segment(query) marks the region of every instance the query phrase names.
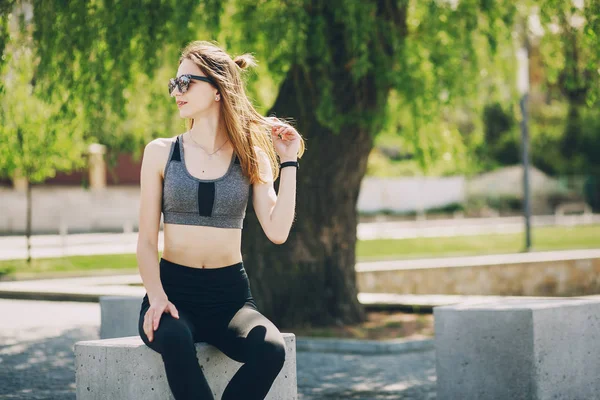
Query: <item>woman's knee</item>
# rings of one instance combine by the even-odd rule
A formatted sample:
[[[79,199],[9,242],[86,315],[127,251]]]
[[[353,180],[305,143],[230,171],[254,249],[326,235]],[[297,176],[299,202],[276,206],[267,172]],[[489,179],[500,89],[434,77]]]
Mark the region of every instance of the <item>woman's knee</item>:
[[[151,348],[161,353],[168,352],[172,349],[184,348],[194,344],[192,332],[185,322],[175,318],[168,314],[164,313],[161,317],[158,328],[153,333],[153,339],[150,343],[143,329],[142,323],[139,327],[139,331],[143,341]]]
[[[277,371],[281,370],[285,362],[286,354],[285,344],[282,339],[282,341],[270,341],[266,342],[261,350],[262,354],[262,358],[264,362],[268,363],[270,367]]]
[[[284,365],[286,354],[285,343],[280,333],[278,336],[250,344],[253,348],[251,352],[251,356],[249,362],[259,364],[264,367],[267,367],[278,372]]]

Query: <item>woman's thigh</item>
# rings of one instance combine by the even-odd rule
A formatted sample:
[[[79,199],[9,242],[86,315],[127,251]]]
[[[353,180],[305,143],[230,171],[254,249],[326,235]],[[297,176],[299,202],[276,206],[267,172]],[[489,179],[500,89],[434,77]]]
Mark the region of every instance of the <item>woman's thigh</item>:
[[[207,343],[216,347],[226,355],[231,358],[239,362],[245,363],[254,357],[260,357],[262,352],[280,353],[285,351],[285,343],[282,335],[278,328],[255,308],[249,305],[245,305],[237,311],[229,321],[225,324],[216,324],[207,337]]]

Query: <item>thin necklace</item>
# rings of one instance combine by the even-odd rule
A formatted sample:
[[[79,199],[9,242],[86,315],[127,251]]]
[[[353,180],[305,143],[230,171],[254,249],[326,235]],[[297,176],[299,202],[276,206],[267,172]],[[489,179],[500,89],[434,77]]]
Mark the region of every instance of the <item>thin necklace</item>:
[[[194,140],[191,134],[189,134],[189,136],[194,143],[204,151],[208,154],[209,159],[212,159],[212,156],[220,150],[229,140],[228,138],[217,150],[212,153],[208,153],[205,149]]]

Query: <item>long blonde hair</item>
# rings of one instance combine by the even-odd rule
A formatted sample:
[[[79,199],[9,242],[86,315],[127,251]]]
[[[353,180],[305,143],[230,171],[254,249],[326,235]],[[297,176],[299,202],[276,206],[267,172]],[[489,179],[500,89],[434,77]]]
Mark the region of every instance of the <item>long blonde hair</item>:
[[[255,58],[250,54],[246,53],[232,59],[224,50],[214,43],[206,41],[193,41],[184,48],[179,59],[179,65],[187,58],[195,63],[206,76],[210,77],[215,82],[221,96],[221,117],[224,122],[226,133],[233,146],[235,151],[239,158],[243,172],[248,177],[251,184],[258,182],[265,183],[260,177],[257,156],[253,146],[258,146],[268,155],[273,171],[273,180],[277,179],[279,172],[279,162],[271,137],[271,129],[277,121],[282,122],[287,122],[274,117],[266,118],[257,112],[246,95],[241,73],[247,68],[256,66]],[[300,137],[301,141],[298,158],[304,153],[305,147],[304,139]],[[189,119],[188,124],[188,130],[193,126],[193,119]]]

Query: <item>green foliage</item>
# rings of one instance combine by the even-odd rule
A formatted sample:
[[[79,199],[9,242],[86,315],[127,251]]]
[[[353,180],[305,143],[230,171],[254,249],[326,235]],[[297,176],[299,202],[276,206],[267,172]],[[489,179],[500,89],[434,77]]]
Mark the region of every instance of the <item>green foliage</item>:
[[[411,117],[401,134],[409,137],[423,166],[435,159],[453,154],[457,163],[464,159],[461,132],[445,122],[444,114],[454,102],[476,92],[480,67],[508,41],[515,10],[512,1],[461,1],[455,9],[450,2],[386,2],[343,0],[313,1],[306,0],[257,2],[253,0],[218,1],[164,0],[125,1],[99,0],[91,2],[58,2],[50,0],[34,0],[35,38],[41,62],[38,73],[40,87],[48,100],[59,104],[66,115],[78,106],[83,114],[87,136],[115,149],[133,152],[152,137],[163,135],[173,128],[172,119],[167,117],[168,106],[161,91],[154,90],[161,67],[173,72],[178,50],[184,43],[197,38],[218,39],[231,52],[253,51],[267,68],[273,93],[293,65],[300,66],[298,85],[308,85],[317,103],[305,105],[315,112],[319,123],[340,133],[344,126],[362,126],[375,134],[384,126],[397,126],[396,109],[386,108],[389,91],[395,92]],[[58,98],[55,90],[59,85],[68,88],[66,98]],[[262,93],[256,96],[260,101],[272,101],[275,95]],[[365,87],[367,96],[348,96],[349,93],[361,93]],[[251,78],[251,84],[259,83],[257,78]],[[259,90],[251,88],[250,93],[258,94]],[[140,109],[149,108],[147,116]]]
[[[473,153],[486,143],[480,116],[486,103],[515,104],[514,90],[505,83],[514,81],[514,25],[537,6],[544,26],[557,21],[567,34],[555,33],[548,29],[540,44],[550,86],[568,82],[572,94],[585,93],[588,106],[596,103],[598,83],[599,1],[585,1],[583,10],[574,10],[567,2],[552,0],[514,2],[509,0],[413,1],[298,0],[282,1],[228,0],[195,1],[191,0],[96,0],[89,2],[34,0],[34,40],[39,62],[36,74],[36,91],[49,104],[56,104],[62,120],[79,116],[85,140],[103,143],[115,157],[122,150],[138,155],[143,145],[156,136],[172,136],[182,127],[164,90],[164,80],[175,72],[179,49],[192,39],[218,40],[231,54],[252,51],[260,62],[256,72],[248,75],[249,93],[261,111],[266,111],[278,95],[279,84],[293,69],[297,88],[308,88],[311,97],[301,100],[296,120],[314,115],[318,123],[337,134],[349,126],[360,126],[372,133],[391,132],[404,138],[404,151],[410,151],[421,169],[430,172],[438,163],[452,164],[455,171],[470,172],[481,168]],[[12,0],[0,6],[0,54],[8,55],[3,46],[7,18],[16,3]],[[573,13],[584,17],[581,29],[572,29],[563,25]],[[499,140],[497,152],[509,157],[515,140]],[[578,44],[572,58],[565,50],[575,38]]]
[[[185,41],[181,39],[191,36],[194,29],[190,22],[191,15],[195,15],[197,22],[216,28],[215,21],[208,16],[206,20],[202,19],[204,7],[217,13],[220,2],[204,2],[202,7],[189,0],[168,1],[148,0],[143,2],[129,1],[57,2],[50,0],[35,0],[34,37],[39,48],[40,64],[38,73],[41,90],[49,101],[60,104],[65,118],[74,113],[82,114],[86,141],[107,145],[110,165],[119,152],[129,152],[138,157],[145,143],[157,136],[166,136],[166,132],[174,127],[174,116],[170,115],[164,81],[174,72],[163,69],[165,60],[170,60],[172,66],[176,64],[177,55],[174,47],[164,45],[170,43],[181,46]],[[68,88],[66,96],[57,96],[55,90],[60,87]]]
[[[465,205],[465,209],[476,213],[480,211],[480,209],[487,207],[502,212],[514,212],[512,213],[520,212],[523,208],[523,202],[521,196],[515,195],[489,195],[485,196],[472,196],[468,199],[468,203]]]
[[[9,37],[8,25],[9,17],[9,13],[14,6],[16,0],[6,0],[0,3],[0,71],[8,58],[5,55],[5,51]],[[3,84],[0,80],[0,93],[4,92]]]
[[[564,172],[569,173],[578,173],[585,172],[600,175],[600,133],[600,111],[593,109],[579,108],[575,106],[570,107],[564,134],[561,141],[561,151],[563,156],[568,159],[568,166]]]
[[[67,171],[83,163],[82,153],[85,149],[82,139],[81,118],[74,114],[70,120],[61,118],[59,104],[46,102],[39,94],[38,87],[34,85],[37,60],[33,50],[33,44],[29,39],[26,25],[21,24],[19,29],[11,29],[5,52],[6,60],[0,73],[0,81],[5,89],[0,95],[0,135],[0,174],[8,177],[16,173],[26,178],[31,182],[40,182],[55,175],[56,171]],[[12,18],[8,18],[9,22],[18,23]],[[64,92],[64,88],[58,87],[58,91]]]
[[[531,140],[531,159],[533,164],[545,172],[552,175],[556,175],[567,169],[567,161],[561,156],[560,144],[564,131],[566,121],[567,105],[563,102],[553,102],[550,104],[541,104],[532,106],[530,111],[530,124],[529,128]]]
[[[592,107],[597,104],[600,98],[600,74],[597,67],[600,63],[600,0],[589,0],[581,2],[584,7],[580,8],[575,6],[575,2],[554,0],[539,0],[539,14],[542,24],[545,28],[545,35],[541,38],[540,49],[549,85],[554,86],[571,102]],[[548,26],[553,23],[553,30]]]
[[[483,112],[484,130],[484,141],[478,149],[479,154],[486,164],[486,169],[492,169],[497,166],[512,165],[520,162],[522,157],[520,153],[521,145],[521,141],[520,130],[511,109],[505,110],[500,103],[496,102],[485,107]]]

